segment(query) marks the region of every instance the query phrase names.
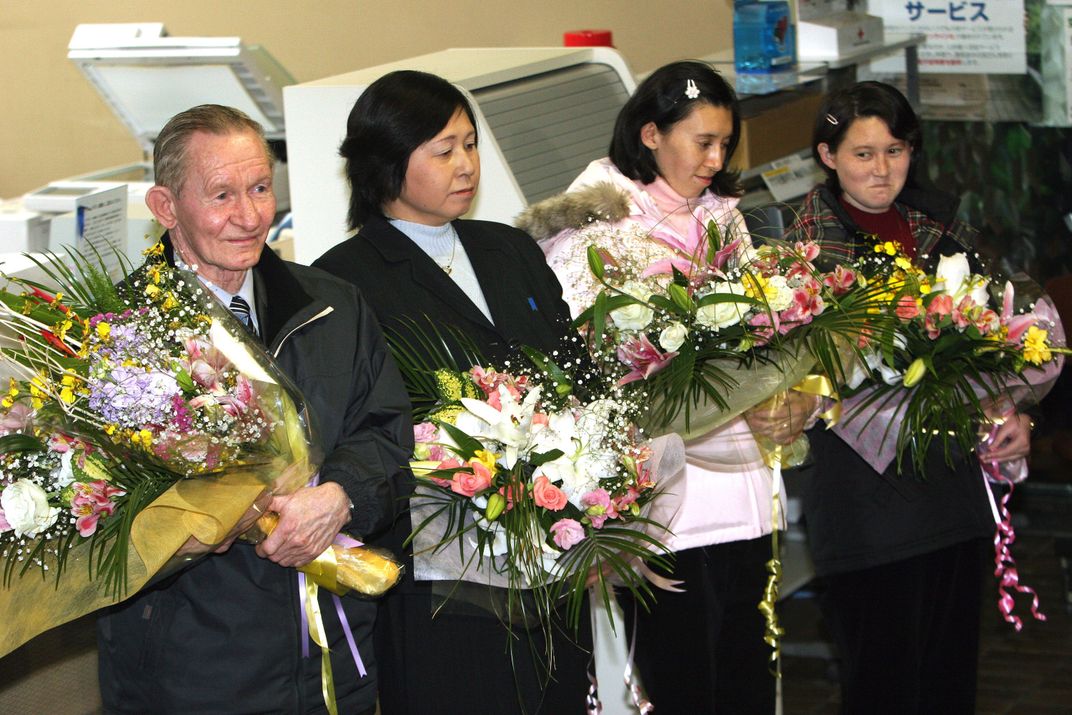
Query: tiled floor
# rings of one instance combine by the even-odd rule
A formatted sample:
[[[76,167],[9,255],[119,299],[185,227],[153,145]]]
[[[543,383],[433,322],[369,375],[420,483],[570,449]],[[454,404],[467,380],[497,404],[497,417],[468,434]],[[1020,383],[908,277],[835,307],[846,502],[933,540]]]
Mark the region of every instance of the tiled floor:
[[[1019,523],[1018,538],[1013,550],[1022,582],[1037,590],[1047,622],[1030,619],[1027,596],[1017,598],[1017,613],[1025,617],[1023,630],[1018,633],[1000,617],[996,604],[996,581],[989,580],[983,614],[977,715],[1043,715],[1072,714],[1072,624],[1061,563],[1054,546],[1065,547],[1061,540],[1072,534],[1072,497],[1045,493],[1021,500],[1014,510]],[[783,664],[783,711],[785,715],[825,715],[837,712],[839,699],[836,681],[836,661],[831,657],[786,655]],[[781,603],[788,651],[824,651],[825,637],[817,604],[804,593]]]

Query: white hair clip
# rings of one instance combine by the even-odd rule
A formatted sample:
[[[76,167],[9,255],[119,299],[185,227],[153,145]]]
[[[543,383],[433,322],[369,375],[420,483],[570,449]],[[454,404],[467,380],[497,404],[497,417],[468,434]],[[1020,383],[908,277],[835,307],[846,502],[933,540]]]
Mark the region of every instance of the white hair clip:
[[[828,113],[825,117],[826,121],[835,126],[839,125],[839,120],[832,114]]]
[[[700,91],[695,83],[693,79],[688,79],[686,84],[685,95],[688,99],[695,99],[700,96]]]

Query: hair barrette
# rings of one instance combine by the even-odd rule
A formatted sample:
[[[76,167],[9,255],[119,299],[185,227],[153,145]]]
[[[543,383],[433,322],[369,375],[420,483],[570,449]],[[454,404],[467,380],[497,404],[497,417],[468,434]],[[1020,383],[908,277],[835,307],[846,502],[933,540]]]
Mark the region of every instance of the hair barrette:
[[[700,96],[700,91],[693,79],[688,79],[686,84],[685,95],[689,99],[695,99]]]
[[[828,113],[825,117],[826,121],[830,123],[831,125],[835,126],[839,125],[839,120],[832,114]]]

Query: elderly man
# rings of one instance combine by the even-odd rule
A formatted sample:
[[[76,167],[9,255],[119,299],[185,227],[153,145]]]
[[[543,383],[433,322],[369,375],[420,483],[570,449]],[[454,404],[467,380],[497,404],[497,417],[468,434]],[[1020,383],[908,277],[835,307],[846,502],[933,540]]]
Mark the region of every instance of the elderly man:
[[[270,508],[281,515],[277,529],[257,548],[241,543],[225,548],[107,612],[98,621],[101,690],[107,713],[300,713],[325,711],[318,646],[307,649],[314,657],[303,657],[303,629],[296,572],[288,567],[306,564],[322,552],[341,529],[365,537],[389,526],[409,489],[404,471],[412,446],[408,397],[372,314],[352,286],[317,269],[286,263],[264,246],[275,213],[272,160],[260,126],[244,114],[228,107],[203,105],[174,116],[162,130],[154,151],[156,182],[145,197],[150,210],[167,231],[164,241],[169,261],[194,269],[206,287],[250,322],[280,366],[301,388],[310,406],[324,456],[318,484],[271,500]],[[338,713],[374,713],[376,702],[376,670],[370,639],[376,604],[351,597],[341,598],[341,614],[322,593],[321,608],[330,646]],[[359,659],[352,655],[341,626],[343,612],[356,641]],[[368,674],[358,675],[358,659]]]

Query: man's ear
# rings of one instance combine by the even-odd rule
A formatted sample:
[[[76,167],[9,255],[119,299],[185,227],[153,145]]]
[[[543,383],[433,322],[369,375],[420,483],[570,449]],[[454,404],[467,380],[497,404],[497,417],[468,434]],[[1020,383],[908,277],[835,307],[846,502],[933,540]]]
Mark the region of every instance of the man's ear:
[[[175,212],[176,199],[169,188],[155,184],[147,191],[145,199],[146,204],[158,222],[168,230],[173,229],[177,224],[177,218]]]
[[[825,166],[832,170],[836,171],[836,160],[831,152],[827,143],[824,142],[817,145],[817,150],[820,158]]]
[[[641,127],[640,132],[641,141],[648,149],[655,150],[658,145],[657,136],[658,132],[658,128],[654,122],[649,122]]]

